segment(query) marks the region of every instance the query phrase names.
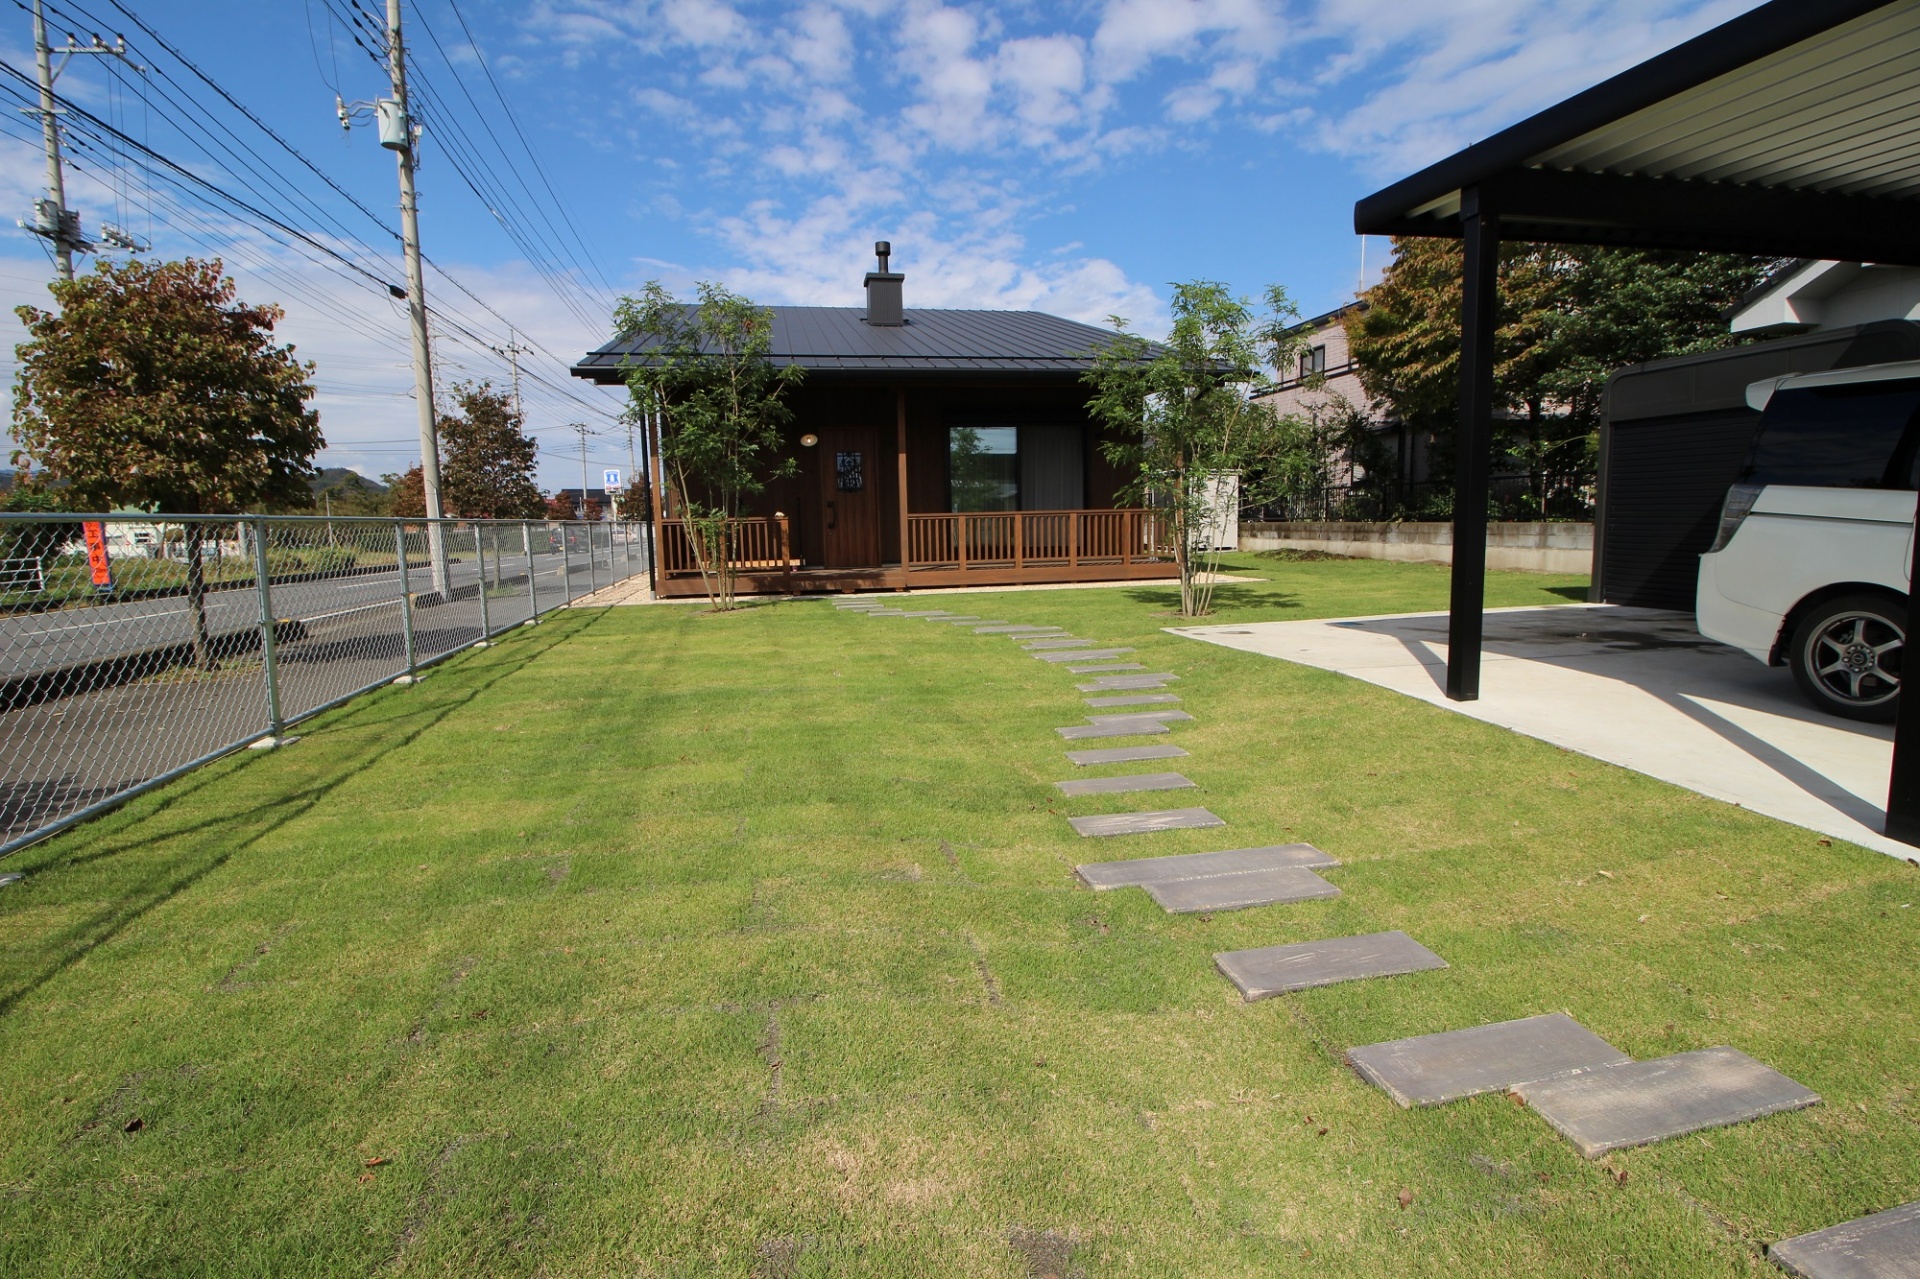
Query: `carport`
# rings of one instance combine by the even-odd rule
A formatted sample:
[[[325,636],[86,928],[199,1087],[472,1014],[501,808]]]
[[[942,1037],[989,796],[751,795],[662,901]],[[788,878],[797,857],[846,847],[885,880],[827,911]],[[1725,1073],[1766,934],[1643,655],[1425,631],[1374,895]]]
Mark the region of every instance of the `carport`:
[[[1454,701],[1475,701],[1480,693],[1496,300],[1495,271],[1501,239],[1721,252],[1920,265],[1920,0],[1774,0],[1359,201],[1354,226],[1362,234],[1460,238],[1464,244],[1464,282],[1452,573],[1445,692]],[[1893,838],[1920,845],[1920,698],[1901,699],[1884,830]],[[1920,605],[1909,591],[1908,637],[1920,630]]]

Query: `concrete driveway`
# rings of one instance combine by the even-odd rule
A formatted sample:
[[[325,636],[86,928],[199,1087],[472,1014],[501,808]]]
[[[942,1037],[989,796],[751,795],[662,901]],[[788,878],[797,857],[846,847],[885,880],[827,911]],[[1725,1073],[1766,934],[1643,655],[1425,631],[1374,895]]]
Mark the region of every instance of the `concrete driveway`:
[[[1835,837],[1906,859],[1920,851],[1880,835],[1892,752],[1892,726],[1859,724],[1819,714],[1801,699],[1789,673],[1699,636],[1688,613],[1612,606],[1578,605],[1490,610],[1486,615],[1481,699],[1461,704],[1444,696],[1447,617],[1438,613],[1308,621],[1169,628],[1173,634],[1335,671]]]

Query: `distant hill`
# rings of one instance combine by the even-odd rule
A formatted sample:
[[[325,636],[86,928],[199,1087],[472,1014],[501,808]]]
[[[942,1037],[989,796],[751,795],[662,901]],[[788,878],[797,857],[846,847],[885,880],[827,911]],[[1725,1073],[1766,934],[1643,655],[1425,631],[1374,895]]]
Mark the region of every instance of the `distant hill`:
[[[388,491],[387,486],[375,479],[370,478],[348,468],[324,467],[310,483],[311,490],[317,494],[330,489],[336,489],[355,480],[360,491],[373,495],[384,495]]]

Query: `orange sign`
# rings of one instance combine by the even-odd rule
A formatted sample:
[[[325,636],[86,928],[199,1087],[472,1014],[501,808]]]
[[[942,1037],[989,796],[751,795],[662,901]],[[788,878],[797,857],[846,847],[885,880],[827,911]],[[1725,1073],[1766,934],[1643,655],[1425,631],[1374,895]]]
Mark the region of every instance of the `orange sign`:
[[[83,525],[92,583],[97,591],[104,594],[113,592],[110,562],[103,524],[98,521],[85,521]]]

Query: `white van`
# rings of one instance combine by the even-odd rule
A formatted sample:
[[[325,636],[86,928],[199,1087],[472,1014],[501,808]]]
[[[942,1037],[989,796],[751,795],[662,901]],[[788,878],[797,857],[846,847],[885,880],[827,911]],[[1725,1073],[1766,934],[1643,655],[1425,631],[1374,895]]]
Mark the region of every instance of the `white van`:
[[[1716,541],[1700,561],[1696,605],[1699,631],[1771,665],[1787,664],[1805,696],[1821,710],[1857,720],[1890,721],[1895,713],[1900,685],[1920,462],[1920,362],[1902,362],[1769,379],[1749,385],[1746,401],[1763,414],[1747,464],[1724,500]]]

